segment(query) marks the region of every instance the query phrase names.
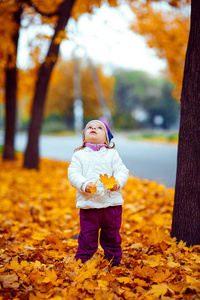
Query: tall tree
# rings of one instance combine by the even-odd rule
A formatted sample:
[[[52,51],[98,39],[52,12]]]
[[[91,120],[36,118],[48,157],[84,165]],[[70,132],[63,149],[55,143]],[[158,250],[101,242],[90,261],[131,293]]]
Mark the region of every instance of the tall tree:
[[[5,139],[4,146],[3,159],[15,159],[14,146],[14,139],[16,127],[17,96],[17,85],[18,71],[16,63],[17,59],[18,46],[20,25],[22,14],[27,6],[32,7],[37,11],[38,10],[32,2],[31,0],[17,0],[11,3],[7,1],[0,3],[0,15],[1,33],[0,37],[1,41],[0,51],[1,61],[1,66],[5,71],[5,109],[6,113],[5,122]],[[41,13],[45,16],[50,16],[54,15],[54,13]]]
[[[176,237],[178,241],[182,240],[186,242],[188,246],[191,245],[200,244],[200,83],[200,59],[199,55],[200,51],[200,0],[192,0],[191,5],[191,21],[190,32],[186,56],[183,82],[181,100],[181,116],[179,137],[178,150],[177,177],[176,176],[175,196],[171,237]]]
[[[38,79],[36,84],[36,88],[34,97],[33,104],[31,120],[29,130],[29,138],[27,147],[25,152],[24,163],[24,167],[31,168],[38,168],[39,160],[39,149],[38,145],[41,126],[44,108],[44,105],[50,76],[57,59],[59,48],[60,42],[60,36],[62,36],[71,13],[74,18],[78,19],[79,16],[85,12],[91,13],[95,5],[100,6],[103,2],[99,0],[86,0],[88,1],[78,0],[76,1],[76,5],[72,5],[75,3],[75,0],[65,0],[60,6],[58,17],[58,21],[56,26],[54,35],[52,39],[50,47],[44,63],[40,66]],[[117,6],[118,4],[116,0],[108,0],[108,4],[111,6]]]
[[[52,40],[50,45],[49,50],[44,63],[40,66],[38,78],[37,80],[35,93],[33,101],[32,113],[29,130],[29,135],[28,144],[25,152],[24,161],[24,167],[29,168],[38,168],[39,160],[39,137],[40,133],[46,95],[49,81],[51,73],[55,64],[57,60],[59,49],[60,43],[56,43],[55,40],[58,36],[60,32],[64,30],[70,16],[71,11],[75,0],[65,0],[60,6],[58,17],[58,20]]]
[[[7,57],[7,61],[5,73],[5,88],[6,92],[5,95],[5,109],[6,113],[5,132],[5,138],[3,156],[4,159],[15,159],[14,148],[14,140],[16,120],[17,95],[17,69],[16,64],[18,44],[19,36],[20,22],[22,11],[22,7],[18,6],[13,15],[13,21],[15,24],[15,28],[14,32],[12,36],[12,40],[14,48],[14,53],[10,53]]]

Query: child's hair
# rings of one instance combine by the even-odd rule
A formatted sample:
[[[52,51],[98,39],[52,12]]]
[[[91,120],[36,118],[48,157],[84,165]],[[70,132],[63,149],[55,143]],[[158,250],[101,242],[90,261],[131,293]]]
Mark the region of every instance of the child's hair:
[[[86,147],[85,142],[86,141],[84,141],[82,146],[79,147],[74,150],[75,153],[77,151],[83,149]],[[111,149],[115,148],[115,144],[112,140],[112,148],[110,145],[106,144],[105,143],[106,147],[106,148]]]

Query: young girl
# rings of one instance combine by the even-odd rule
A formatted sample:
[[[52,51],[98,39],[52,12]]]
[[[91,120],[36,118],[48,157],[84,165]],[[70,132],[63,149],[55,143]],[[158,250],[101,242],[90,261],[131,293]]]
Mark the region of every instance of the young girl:
[[[123,163],[118,153],[114,148],[114,142],[112,147],[110,147],[110,142],[113,136],[107,125],[101,121],[97,120],[91,120],[86,126],[83,132],[83,145],[75,150],[76,152],[73,154],[71,163],[68,170],[68,177],[70,182],[77,190],[77,196],[76,205],[80,210],[80,227],[81,229],[78,240],[78,249],[74,259],[79,259],[84,262],[90,259],[96,251],[98,247],[98,235],[99,229],[101,229],[100,238],[100,243],[104,251],[105,258],[112,262],[112,267],[119,264],[122,256],[121,239],[119,232],[121,225],[121,217],[123,200],[121,190],[127,181],[129,172]],[[118,181],[111,190],[106,190],[104,185],[100,180],[100,174],[103,175],[107,174],[109,178],[112,176]],[[96,190],[92,191],[95,184]]]

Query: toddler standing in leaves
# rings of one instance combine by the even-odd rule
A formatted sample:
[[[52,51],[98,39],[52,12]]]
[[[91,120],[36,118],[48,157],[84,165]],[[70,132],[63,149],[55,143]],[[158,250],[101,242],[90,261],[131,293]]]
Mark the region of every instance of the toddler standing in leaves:
[[[105,258],[112,262],[112,266],[119,265],[122,255],[120,230],[122,217],[122,208],[123,200],[121,190],[127,181],[129,172],[123,163],[118,153],[114,148],[115,144],[110,148],[110,142],[113,136],[107,125],[103,122],[98,120],[91,120],[86,126],[83,132],[83,145],[76,150],[72,157],[72,160],[68,170],[68,177],[70,182],[77,190],[77,196],[76,205],[80,210],[80,227],[81,229],[78,240],[78,249],[74,259],[80,259],[84,262],[90,259],[96,251],[98,247],[98,235],[99,229],[101,229],[100,238],[100,243],[104,251]]]

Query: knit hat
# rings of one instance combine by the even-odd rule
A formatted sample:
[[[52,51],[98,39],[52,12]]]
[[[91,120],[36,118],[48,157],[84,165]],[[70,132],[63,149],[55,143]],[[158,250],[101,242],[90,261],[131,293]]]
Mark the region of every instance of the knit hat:
[[[101,123],[104,128],[106,135],[108,143],[110,143],[111,139],[114,137],[111,132],[107,124],[106,123],[99,120],[93,120],[89,121],[86,125],[84,131],[83,129],[83,133],[82,137],[84,141],[84,138],[86,129],[90,123],[94,121],[97,122]]]

